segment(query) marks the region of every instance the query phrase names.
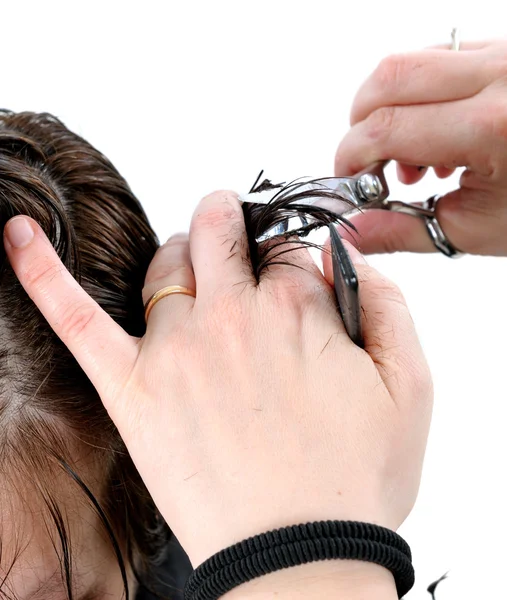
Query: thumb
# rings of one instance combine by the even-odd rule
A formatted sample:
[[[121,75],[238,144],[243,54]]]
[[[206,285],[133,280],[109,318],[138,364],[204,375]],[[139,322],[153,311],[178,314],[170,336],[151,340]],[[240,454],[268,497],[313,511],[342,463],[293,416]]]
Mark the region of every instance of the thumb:
[[[409,215],[382,210],[371,209],[348,218],[357,229],[357,233],[350,228],[340,227],[339,232],[341,237],[365,254],[393,253],[398,251],[421,252],[432,252],[437,251],[429,236],[423,218],[415,218]]]
[[[72,353],[89,378],[103,400],[107,410],[111,408],[108,404],[112,390],[119,389],[135,363],[138,352],[135,339],[128,335],[80,286],[61,262],[56,252],[41,228],[34,220],[24,216],[16,216],[7,223],[4,230],[4,244],[11,265],[25,290],[44,316],[52,328]]]
[[[409,311],[402,293],[396,285],[368,264],[356,248],[344,240],[345,245],[357,272],[359,284],[359,295],[362,311],[362,325],[365,344],[364,348],[373,360],[382,379],[393,398],[401,400],[405,397],[411,397],[421,392],[421,382],[432,380],[428,374],[428,367]],[[331,253],[327,250],[331,247],[328,241],[323,257],[324,276],[333,287],[334,283]]]

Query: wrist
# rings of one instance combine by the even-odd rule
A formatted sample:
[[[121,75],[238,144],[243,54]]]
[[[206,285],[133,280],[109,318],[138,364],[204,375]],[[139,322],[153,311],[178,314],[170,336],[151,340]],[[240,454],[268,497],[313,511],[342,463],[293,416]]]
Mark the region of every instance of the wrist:
[[[397,600],[398,596],[393,576],[388,569],[374,563],[352,560],[336,560],[317,561],[284,569],[267,574],[240,585],[222,596],[223,600],[297,600],[320,599],[326,597],[340,597],[344,600],[364,600],[364,598],[375,598],[375,600]]]

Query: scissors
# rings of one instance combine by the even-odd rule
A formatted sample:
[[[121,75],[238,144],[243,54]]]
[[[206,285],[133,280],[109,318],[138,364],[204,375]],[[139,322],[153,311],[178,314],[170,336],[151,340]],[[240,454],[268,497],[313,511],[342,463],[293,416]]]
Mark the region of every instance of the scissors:
[[[293,233],[308,225],[311,218],[304,215],[300,208],[305,205],[323,208],[337,215],[336,222],[348,223],[346,216],[369,209],[379,209],[402,213],[424,220],[427,231],[436,248],[446,256],[454,258],[462,255],[447,239],[436,217],[436,208],[439,196],[433,196],[420,203],[407,203],[402,201],[389,199],[389,190],[384,171],[389,161],[383,161],[374,164],[352,177],[331,177],[307,181],[298,180],[287,185],[285,183],[275,184],[266,179],[260,183],[261,173],[248,193],[239,196],[244,203],[267,204],[293,191],[298,208],[296,215],[299,219],[298,226],[291,226],[292,219],[285,218],[256,238],[258,243],[277,236],[289,237]],[[361,308],[359,298],[359,287],[357,273],[335,226],[329,226],[335,293],[341,316],[350,339],[358,346],[364,347],[361,323]]]

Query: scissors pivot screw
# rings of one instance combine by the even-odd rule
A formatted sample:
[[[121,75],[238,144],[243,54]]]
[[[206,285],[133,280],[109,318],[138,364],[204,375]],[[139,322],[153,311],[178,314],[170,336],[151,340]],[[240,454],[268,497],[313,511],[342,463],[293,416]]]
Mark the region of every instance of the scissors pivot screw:
[[[380,199],[383,192],[383,187],[380,180],[378,176],[367,173],[360,176],[357,181],[357,190],[364,200],[369,201],[374,201]]]

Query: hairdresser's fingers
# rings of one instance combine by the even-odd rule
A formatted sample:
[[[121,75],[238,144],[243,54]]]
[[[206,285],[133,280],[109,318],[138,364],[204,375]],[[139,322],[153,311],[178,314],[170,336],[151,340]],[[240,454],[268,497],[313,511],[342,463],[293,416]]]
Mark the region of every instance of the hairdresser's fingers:
[[[381,107],[444,102],[468,98],[477,94],[504,73],[505,68],[503,59],[491,57],[486,60],[482,52],[466,53],[434,50],[428,51],[391,55],[383,59],[372,74],[361,87],[356,95],[351,112],[350,123],[353,125],[365,119],[373,112]]]
[[[461,187],[439,198],[436,210],[436,217],[446,237],[455,248],[466,253],[483,255],[504,256],[506,252],[505,229],[503,224],[507,222],[507,209],[503,194],[498,194],[496,190],[481,190],[476,188],[477,180],[469,171],[465,171],[461,177]],[[402,214],[378,210],[371,210],[350,218],[359,233],[352,233],[342,228],[340,234],[366,254],[402,251],[419,252],[437,251],[422,219]]]
[[[428,171],[428,167],[414,167],[416,166],[397,163],[396,167],[398,178],[402,183],[409,185],[416,183],[421,180]],[[455,169],[441,166],[434,166],[434,172],[437,177],[442,179],[447,178],[455,172]]]
[[[12,267],[27,293],[38,307],[52,328],[70,350],[92,382],[109,410],[108,401],[122,385],[134,364],[138,353],[136,340],[130,336],[81,288],[62,263],[39,225],[29,217],[15,217],[8,222],[4,230],[4,244]]]
[[[242,208],[237,196],[233,191],[219,191],[205,197],[198,205],[192,218],[190,229],[190,248],[191,258],[200,299],[204,299],[210,294],[219,289],[226,289],[238,283],[250,283],[253,287],[256,283],[248,256],[248,244]]]
[[[338,228],[343,239],[351,243],[365,254],[388,253],[400,251],[419,252],[423,253],[436,251],[422,219],[416,218],[409,215],[381,210],[368,210],[361,214],[356,215],[350,219],[356,228],[357,233],[347,228]]]
[[[465,166],[472,171],[487,177],[491,174],[492,135],[495,133],[488,122],[487,101],[464,100],[451,103],[426,104],[411,106],[391,106],[381,108],[375,111],[365,120],[358,123],[350,129],[338,148],[335,159],[335,173],[340,176],[352,175],[380,160],[391,159],[410,165],[443,166],[450,168]],[[498,111],[498,105],[493,109]]]
[[[196,284],[190,257],[189,239],[187,234],[180,233],[173,236],[162,246],[158,249],[151,263],[147,273],[143,290],[143,300],[145,305],[155,293],[169,286],[181,286],[196,293]],[[172,294],[161,299],[154,305],[149,314],[148,327],[166,333],[168,324],[181,322],[182,317],[192,309],[194,302],[194,297],[184,294]]]
[[[455,169],[442,166],[434,166],[434,171],[437,177],[443,179],[450,177],[455,171]]]
[[[427,174],[428,168],[424,166],[418,166],[408,165],[401,163],[396,163],[396,170],[399,181],[407,185],[411,185],[418,182]]]
[[[406,397],[414,398],[413,393],[420,395],[422,390],[426,395],[427,389],[421,390],[421,383],[431,379],[428,375],[428,369],[415,328],[404,298],[397,286],[373,268],[367,264],[363,256],[352,245],[345,241],[346,246],[358,274],[360,299],[362,310],[362,325],[366,351],[372,357],[384,383],[394,399],[400,402]],[[330,254],[323,254],[324,277],[333,285],[333,272]]]

